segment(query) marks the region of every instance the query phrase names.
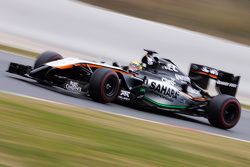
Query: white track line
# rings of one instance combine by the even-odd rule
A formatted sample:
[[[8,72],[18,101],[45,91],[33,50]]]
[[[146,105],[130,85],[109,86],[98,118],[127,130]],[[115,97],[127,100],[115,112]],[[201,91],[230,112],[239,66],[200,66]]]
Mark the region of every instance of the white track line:
[[[224,138],[238,141],[243,142],[250,143],[250,141],[249,140],[245,140],[237,138],[227,136],[214,133],[200,130],[184,127],[170,124],[164,123],[162,123],[145,119],[139,118],[132,116],[125,115],[121,114],[114,113],[107,111],[94,108],[89,108],[87,109],[92,109],[109,114],[116,115],[116,116],[120,116],[137,120],[147,122],[153,123],[155,124],[167,126],[176,128],[190,131],[199,133],[206,134],[210,135]],[[22,97],[23,97],[40,101],[42,101],[46,102],[61,105],[72,106],[74,105],[62,103],[61,102],[57,102],[50,100],[39,98],[22,94],[20,94],[12,92],[1,90],[0,89],[0,93],[3,93],[17,96]]]

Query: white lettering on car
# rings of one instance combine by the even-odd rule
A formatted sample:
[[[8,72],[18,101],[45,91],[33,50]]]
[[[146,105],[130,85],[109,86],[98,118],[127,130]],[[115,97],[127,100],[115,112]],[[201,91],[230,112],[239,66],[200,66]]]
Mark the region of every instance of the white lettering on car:
[[[177,67],[173,64],[169,63],[161,67],[164,69],[170,71],[178,72]]]
[[[176,74],[175,73],[175,78],[178,80],[183,81],[190,82],[190,78],[187,76]]]
[[[153,90],[156,93],[167,96],[168,97],[175,99],[179,96],[180,92],[170,84],[165,82],[149,79],[147,83],[149,87],[149,89]]]
[[[169,84],[174,86],[176,83],[172,80],[170,80],[166,78],[162,77],[162,82],[165,82]]]
[[[81,92],[82,88],[79,86],[78,82],[70,81],[68,82],[70,83],[66,83],[65,88],[68,90],[72,91]]]
[[[237,87],[237,84],[227,82],[223,81],[217,80],[216,84],[230,87],[235,88]]]
[[[120,96],[128,97],[129,99],[130,95],[130,92],[129,91],[121,90]]]

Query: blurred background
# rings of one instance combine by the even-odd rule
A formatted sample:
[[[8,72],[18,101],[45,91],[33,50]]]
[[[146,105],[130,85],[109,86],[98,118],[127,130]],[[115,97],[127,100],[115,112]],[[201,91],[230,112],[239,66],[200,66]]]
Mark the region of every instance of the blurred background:
[[[208,34],[225,38],[230,40],[235,41],[249,45],[250,43],[250,0],[187,0],[135,0],[137,1],[131,0],[79,0],[91,4],[106,8],[119,12],[138,17],[151,20],[181,27],[195,31],[202,32]]]

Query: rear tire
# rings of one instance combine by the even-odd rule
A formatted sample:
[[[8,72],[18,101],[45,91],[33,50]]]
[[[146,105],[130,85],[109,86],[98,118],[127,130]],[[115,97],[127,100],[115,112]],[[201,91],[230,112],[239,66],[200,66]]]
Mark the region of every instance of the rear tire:
[[[90,84],[89,91],[90,97],[94,100],[98,102],[104,103],[108,103],[114,101],[116,98],[119,92],[119,89],[120,85],[118,75],[112,70],[104,68],[100,68],[95,70],[90,79]]]
[[[208,119],[211,124],[216,127],[223,129],[229,129],[235,126],[238,122],[240,118],[241,113],[241,109],[239,101],[234,97],[227,95],[217,95],[219,96],[215,96],[210,102],[208,108]]]
[[[64,58],[59,54],[55,52],[49,51],[45,51],[47,52],[44,52],[41,54],[40,55],[35,62],[34,66],[34,70],[35,69],[42,66],[43,65],[49,62],[50,62],[54,61],[59,60]]]

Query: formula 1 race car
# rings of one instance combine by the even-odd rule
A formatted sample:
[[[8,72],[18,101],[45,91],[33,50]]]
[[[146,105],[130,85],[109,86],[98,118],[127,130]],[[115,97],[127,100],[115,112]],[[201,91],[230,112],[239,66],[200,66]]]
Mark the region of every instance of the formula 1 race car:
[[[9,68],[7,72],[12,73],[33,79],[42,84],[60,87],[73,92],[80,92],[90,97],[97,102],[106,103],[117,101],[124,102],[145,108],[155,109],[161,111],[175,112],[182,113],[194,116],[201,116],[207,118],[213,126],[224,129],[229,129],[235,126],[239,121],[241,113],[241,105],[235,97],[238,86],[240,77],[229,73],[202,65],[195,64],[191,64],[189,75],[185,75],[173,62],[167,59],[152,56],[157,52],[146,50],[147,54],[142,59],[144,66],[139,70],[135,71],[131,71],[126,67],[119,67],[117,63],[111,65],[82,60],[77,58],[64,58],[57,53],[48,51],[41,54],[37,59],[33,67],[15,63],[10,63]],[[218,95],[212,96],[206,91],[209,84],[209,79],[214,79],[217,85],[215,85]]]

